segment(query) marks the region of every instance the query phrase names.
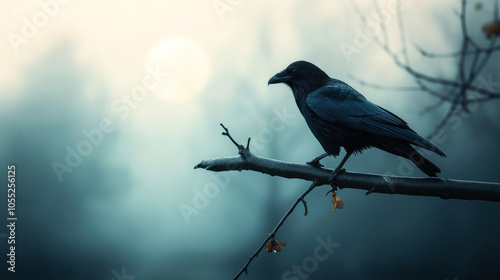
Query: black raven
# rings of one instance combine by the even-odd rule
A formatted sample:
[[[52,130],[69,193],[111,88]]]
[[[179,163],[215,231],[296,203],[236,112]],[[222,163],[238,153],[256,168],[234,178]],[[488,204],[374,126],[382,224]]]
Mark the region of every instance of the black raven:
[[[359,153],[368,148],[375,147],[390,153],[409,159],[422,171],[428,176],[435,177],[441,170],[434,164],[425,158],[414,149],[413,145],[429,150],[441,156],[446,157],[442,151],[411,129],[406,122],[394,114],[379,106],[367,100],[364,96],[347,84],[339,80],[331,78],[323,71],[313,64],[305,61],[298,61],[291,64],[285,69],[271,78],[267,84],[285,83],[291,88],[297,105],[311,131],[326,152],[307,163],[317,167],[321,167],[320,160],[329,155],[338,156],[342,146],[346,151],[346,155],[330,177],[330,183],[342,171],[342,167],[350,156],[354,153]]]

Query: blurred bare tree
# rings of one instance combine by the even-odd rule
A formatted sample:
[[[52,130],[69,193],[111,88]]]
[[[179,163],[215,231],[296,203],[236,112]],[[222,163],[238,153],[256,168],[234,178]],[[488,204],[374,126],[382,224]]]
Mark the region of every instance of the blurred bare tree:
[[[405,71],[414,78],[415,85],[402,87],[391,87],[365,81],[353,76],[359,83],[376,89],[405,90],[415,90],[425,92],[439,99],[436,103],[426,108],[423,112],[427,113],[444,105],[449,105],[447,112],[427,138],[431,138],[447,124],[451,117],[462,112],[470,113],[469,109],[471,105],[500,98],[500,92],[494,90],[491,74],[486,80],[481,74],[485,67],[491,59],[493,54],[500,50],[500,45],[496,44],[500,31],[500,22],[498,16],[498,1],[493,10],[492,20],[484,23],[482,31],[489,41],[488,46],[482,46],[473,39],[469,33],[467,19],[467,0],[462,0],[460,11],[455,11],[461,27],[461,46],[459,50],[446,53],[432,53],[414,43],[412,45],[422,57],[438,60],[443,59],[452,59],[457,65],[455,79],[449,79],[426,74],[426,69],[417,69],[411,64],[407,49],[407,38],[401,14],[401,3],[397,0],[396,7],[396,12],[399,31],[400,50],[393,49],[390,45],[386,24],[382,18],[383,17],[378,0],[373,0],[374,6],[379,19],[378,21],[381,32],[373,35],[373,40],[387,55],[391,57],[396,66]],[[367,25],[367,19],[355,2],[351,0],[350,2],[363,23]],[[483,9],[482,3],[477,3],[474,9],[479,10]]]
[[[395,2],[400,44],[399,51],[391,47],[387,29],[378,0],[373,0],[381,33],[372,37],[374,41],[393,61],[396,65],[414,78],[415,85],[399,87],[380,85],[355,78],[360,84],[383,90],[408,90],[425,92],[437,98],[438,102],[426,108],[423,112],[430,112],[444,105],[449,105],[447,112],[427,138],[432,137],[444,127],[454,115],[465,112],[470,113],[472,106],[485,102],[500,98],[500,92],[495,90],[491,75],[485,79],[482,72],[495,53],[500,50],[497,40],[500,35],[500,22],[498,18],[498,1],[493,10],[492,21],[484,23],[482,30],[488,42],[488,46],[481,46],[469,33],[466,20],[467,0],[462,0],[460,11],[456,12],[461,28],[461,46],[459,50],[441,54],[429,52],[413,43],[415,50],[423,57],[437,61],[441,59],[452,59],[456,65],[456,78],[445,78],[428,74],[427,69],[416,69],[410,61],[405,30],[401,14],[401,1]],[[396,194],[440,197],[444,199],[460,199],[493,201],[500,202],[500,183],[479,182],[433,178],[416,178],[345,172],[336,177],[332,190],[332,209],[342,208],[339,203],[343,203],[336,193],[337,188],[351,188],[367,190],[366,194],[375,193]],[[278,251],[286,244],[276,240],[276,234],[295,208],[302,202],[306,216],[308,211],[305,198],[317,186],[330,184],[329,177],[333,170],[313,167],[306,164],[297,164],[259,157],[250,152],[250,138],[246,141],[246,146],[238,143],[229,133],[228,129],[221,124],[224,130],[223,135],[228,137],[238,149],[238,156],[204,160],[194,167],[217,172],[233,170],[252,170],[273,176],[302,179],[311,182],[310,186],[300,195],[236,275],[233,279],[237,279],[244,273],[248,273],[248,267],[264,248],[267,252]],[[275,185],[279,182],[272,176],[269,181],[270,191],[270,202],[277,196],[278,191]],[[355,2],[351,0],[352,5],[364,24],[367,25],[367,18],[359,9]],[[272,157],[278,157],[280,153],[276,142],[271,148]],[[274,203],[268,203],[268,212],[273,214],[276,210]],[[266,226],[272,226],[272,220],[266,219]],[[482,3],[475,5],[476,10],[482,9]],[[276,275],[276,271],[271,268],[269,273]]]

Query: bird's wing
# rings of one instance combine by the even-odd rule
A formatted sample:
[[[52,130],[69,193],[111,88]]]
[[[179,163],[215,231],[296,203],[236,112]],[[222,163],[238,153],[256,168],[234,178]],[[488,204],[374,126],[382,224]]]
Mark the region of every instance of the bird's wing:
[[[380,126],[387,125],[409,129],[406,122],[392,113],[376,105],[369,101],[357,91],[345,83],[337,82],[328,84],[309,94],[307,98],[307,104],[309,108],[321,118],[327,121],[350,127],[354,129],[363,130],[367,129],[371,130],[376,128],[371,126]],[[377,131],[369,131],[374,133]]]
[[[433,145],[421,137],[415,132],[411,130],[406,122],[392,113],[380,107],[369,101],[357,91],[348,85],[338,80],[333,80],[331,82],[308,95],[307,100],[307,104],[310,109],[323,120],[356,130],[393,138],[405,141],[418,146],[432,150],[439,150]]]

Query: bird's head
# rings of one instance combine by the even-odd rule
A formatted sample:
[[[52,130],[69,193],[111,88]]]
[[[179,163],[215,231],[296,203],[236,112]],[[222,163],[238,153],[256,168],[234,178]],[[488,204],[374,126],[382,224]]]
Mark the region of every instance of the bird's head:
[[[305,61],[296,61],[288,66],[287,68],[273,76],[268,82],[268,86],[270,84],[285,83],[293,89],[300,87],[310,90],[314,90],[324,85],[330,78],[326,73],[312,63]]]

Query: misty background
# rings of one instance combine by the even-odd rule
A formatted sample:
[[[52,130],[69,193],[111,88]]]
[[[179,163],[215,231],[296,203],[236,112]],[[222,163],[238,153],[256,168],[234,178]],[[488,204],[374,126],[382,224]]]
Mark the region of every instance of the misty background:
[[[237,155],[237,149],[222,133],[222,122],[240,144],[252,136],[251,149],[257,155],[303,164],[323,152],[296,107],[290,90],[284,86],[266,86],[269,78],[295,60],[311,60],[331,76],[347,82],[372,101],[405,119],[421,136],[429,135],[447,111],[446,105],[424,115],[421,111],[438,100],[423,92],[378,90],[358,84],[351,76],[389,86],[411,86],[413,78],[395,66],[391,59],[371,40],[348,56],[340,45],[356,46],[356,35],[365,28],[348,1],[131,1],[0,1],[0,54],[0,159],[7,179],[7,165],[16,164],[16,273],[7,272],[7,227],[0,226],[0,279],[231,279],[309,183],[248,172],[214,173],[192,168],[203,159]],[[491,202],[447,200],[437,198],[374,194],[366,196],[363,191],[345,189],[338,191],[346,206],[333,214],[328,187],[322,186],[306,197],[310,214],[306,217],[300,204],[278,233],[276,239],[288,244],[277,254],[262,252],[240,279],[306,279],[293,274],[283,275],[313,256],[319,239],[335,242],[338,246],[306,276],[310,279],[495,279],[500,275],[500,204]],[[443,178],[500,182],[500,129],[498,100],[484,103],[444,128],[445,140],[437,145],[448,157],[429,156],[441,169]],[[455,13],[461,7],[458,0],[441,1],[403,1],[401,8],[409,42],[438,53],[457,51],[461,43],[460,23]],[[349,159],[345,167],[348,171],[425,177],[418,169],[400,174],[407,161],[375,149]],[[412,65],[430,75],[453,79],[456,74],[456,59],[422,59],[410,45]],[[482,10],[474,10],[475,1],[468,4],[469,33],[482,44],[489,44],[480,27],[492,18],[492,3],[486,1]],[[497,56],[493,55],[482,75],[486,80],[500,81]],[[391,44],[397,49],[399,40],[395,14],[386,21]],[[88,151],[82,146],[88,132],[102,131]],[[67,155],[79,147],[89,153],[68,165]],[[375,11],[373,3],[357,2],[362,12],[370,19]],[[135,96],[145,79],[157,85]],[[0,198],[0,207],[7,217],[6,188]],[[328,158],[321,162],[333,169],[340,159]],[[393,1],[379,1],[382,10],[388,10]],[[111,132],[103,132],[100,127],[104,120]]]

